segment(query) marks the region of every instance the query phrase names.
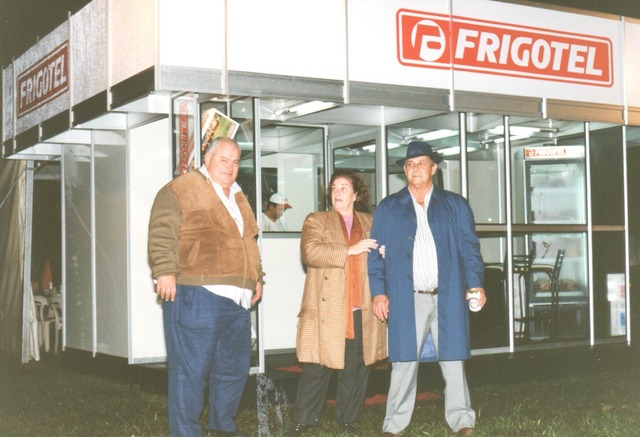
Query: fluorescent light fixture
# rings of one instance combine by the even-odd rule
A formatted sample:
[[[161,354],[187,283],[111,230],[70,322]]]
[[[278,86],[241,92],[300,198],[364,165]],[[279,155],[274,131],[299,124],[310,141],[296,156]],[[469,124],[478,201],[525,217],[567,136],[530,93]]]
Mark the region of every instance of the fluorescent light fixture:
[[[541,129],[536,127],[522,126],[510,126],[510,132],[513,140],[513,136],[522,136],[526,137],[541,132]],[[504,135],[504,126],[500,125],[488,130],[489,134],[498,135]]]
[[[460,153],[460,148],[456,146],[457,147],[449,147],[441,149],[436,150],[437,153],[443,156],[448,156],[455,155]]]
[[[304,115],[320,111],[336,106],[336,103],[332,102],[316,101],[310,101],[283,108],[274,111],[274,115],[277,117],[297,115],[298,116]]]
[[[418,134],[403,137],[403,140],[407,141],[416,140],[429,141],[433,141],[458,135],[458,131],[451,130],[447,129],[440,129],[438,130],[430,131]]]

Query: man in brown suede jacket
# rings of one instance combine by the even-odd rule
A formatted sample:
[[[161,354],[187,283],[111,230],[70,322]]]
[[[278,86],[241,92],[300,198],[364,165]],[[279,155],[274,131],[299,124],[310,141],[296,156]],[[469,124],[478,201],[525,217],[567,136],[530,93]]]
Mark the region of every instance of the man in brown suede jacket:
[[[248,309],[261,298],[263,276],[257,243],[258,227],[251,207],[236,181],[241,151],[236,142],[228,138],[216,138],[206,146],[203,166],[171,181],[159,191],[153,204],[149,227],[149,256],[158,296],[162,299],[169,374],[168,407],[170,436],[200,436],[202,431],[199,419],[204,403],[204,395],[207,382],[209,389],[209,416],[207,428],[216,435],[243,436],[235,427],[234,420],[249,372],[251,326]]]

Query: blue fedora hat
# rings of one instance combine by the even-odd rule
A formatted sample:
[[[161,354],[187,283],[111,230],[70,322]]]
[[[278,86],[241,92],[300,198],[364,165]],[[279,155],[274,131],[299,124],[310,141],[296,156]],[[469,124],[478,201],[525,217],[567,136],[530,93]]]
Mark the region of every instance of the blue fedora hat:
[[[405,158],[400,159],[396,161],[396,164],[401,167],[404,166],[406,160],[421,156],[427,156],[436,164],[440,163],[444,159],[441,155],[433,151],[432,146],[426,142],[420,141],[411,141],[408,145]]]

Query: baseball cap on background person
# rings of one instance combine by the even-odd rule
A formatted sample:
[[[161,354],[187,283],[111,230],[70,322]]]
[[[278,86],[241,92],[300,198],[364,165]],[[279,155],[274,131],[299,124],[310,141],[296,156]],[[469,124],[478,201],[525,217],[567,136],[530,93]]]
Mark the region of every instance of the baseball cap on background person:
[[[432,147],[429,143],[421,141],[413,141],[408,144],[406,155],[405,158],[400,159],[396,161],[396,164],[401,167],[403,167],[407,159],[415,158],[421,156],[427,156],[436,164],[440,163],[443,159],[442,155],[434,151]]]
[[[269,202],[279,205],[283,205],[285,209],[293,208],[292,207],[289,203],[287,197],[279,193],[275,193],[270,197]]]

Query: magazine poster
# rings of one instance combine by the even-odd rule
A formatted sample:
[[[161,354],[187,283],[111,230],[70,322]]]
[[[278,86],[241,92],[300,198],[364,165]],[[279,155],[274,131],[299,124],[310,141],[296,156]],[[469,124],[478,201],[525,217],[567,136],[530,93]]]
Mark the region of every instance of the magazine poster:
[[[239,127],[239,123],[235,121],[215,108],[211,108],[202,112],[201,121],[202,119],[201,130],[202,134],[201,149],[201,156],[203,156],[207,145],[213,138],[222,137],[234,138]]]

